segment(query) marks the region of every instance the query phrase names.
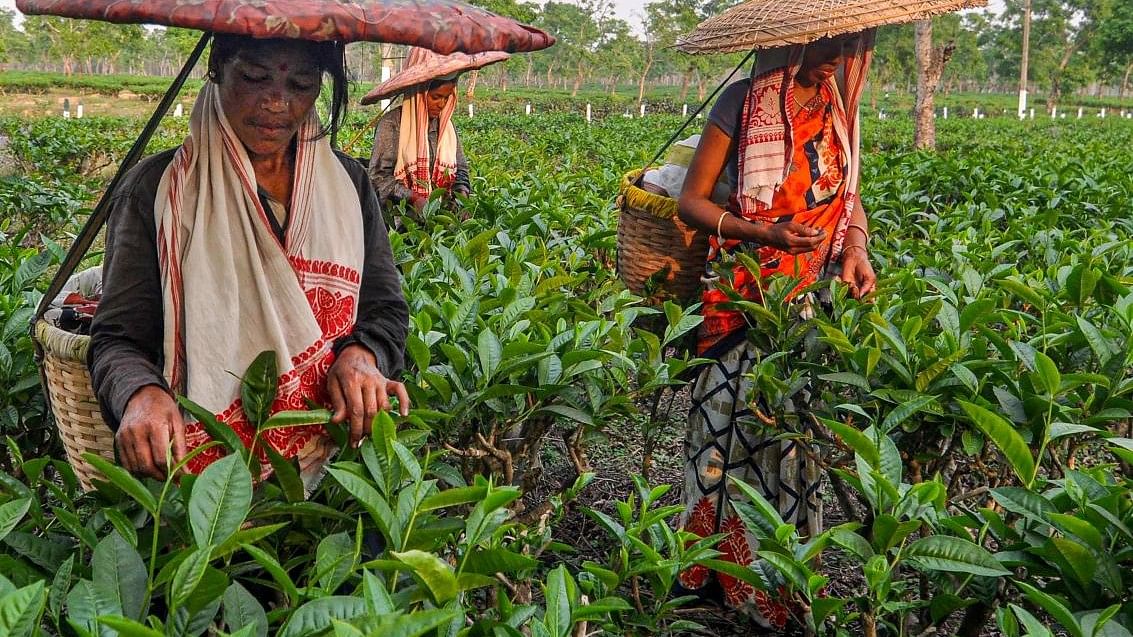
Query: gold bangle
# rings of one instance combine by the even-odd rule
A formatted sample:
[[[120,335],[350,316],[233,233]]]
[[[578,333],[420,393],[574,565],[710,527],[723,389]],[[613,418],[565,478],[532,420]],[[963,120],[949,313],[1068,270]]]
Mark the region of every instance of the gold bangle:
[[[865,257],[868,261],[869,254],[868,250],[863,246],[854,244],[844,246],[842,250],[842,256],[844,257],[847,251],[854,249],[858,249],[862,250],[865,255]]]
[[[716,236],[720,239],[725,239],[722,235],[722,224],[725,217],[730,214],[728,210],[724,210],[718,218]]]
[[[867,229],[863,225],[854,223],[850,223],[847,227],[847,231],[850,229],[855,229],[859,230],[862,234],[867,244],[870,242],[870,235]]]

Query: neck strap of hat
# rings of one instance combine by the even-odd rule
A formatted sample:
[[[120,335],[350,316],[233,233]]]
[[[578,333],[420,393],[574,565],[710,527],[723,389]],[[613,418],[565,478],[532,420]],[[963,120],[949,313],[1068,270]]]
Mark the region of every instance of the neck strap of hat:
[[[33,323],[44,315],[50,305],[82,261],[109,217],[113,195],[124,176],[141,158],[150,140],[198,61],[211,38],[212,34],[206,32],[202,36],[180,72],[167,91],[145,127],[126,155],[95,208],[69,250],[38,306]]]
[[[640,187],[647,169],[655,164],[669,147],[676,141],[689,126],[730,82],[737,72],[746,65],[749,60],[756,54],[757,50],[753,48],[729,74],[672,135],[640,172],[635,182],[636,186]]]

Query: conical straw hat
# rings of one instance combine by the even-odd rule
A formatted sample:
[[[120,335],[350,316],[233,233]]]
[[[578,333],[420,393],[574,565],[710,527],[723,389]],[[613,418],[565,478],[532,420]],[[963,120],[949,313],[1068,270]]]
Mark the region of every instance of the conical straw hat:
[[[415,48],[410,51],[406,66],[398,73],[375,88],[361,99],[361,104],[370,104],[432,80],[482,68],[491,64],[508,59],[510,55],[504,52],[486,52],[471,55],[459,52],[447,55],[439,55],[429,50],[421,48]]]
[[[75,0],[16,0],[19,11],[31,15],[49,15],[123,23],[155,24],[261,38],[285,38],[318,41],[371,41],[420,46],[445,54],[457,51],[472,53],[487,51],[529,52],[546,48],[554,44],[555,38],[540,30],[456,0]]]
[[[720,53],[744,51],[807,43],[824,37],[856,32],[884,25],[910,22],[953,11],[986,6],[986,0],[749,0],[701,23],[693,32],[678,39],[675,48],[688,53]]]

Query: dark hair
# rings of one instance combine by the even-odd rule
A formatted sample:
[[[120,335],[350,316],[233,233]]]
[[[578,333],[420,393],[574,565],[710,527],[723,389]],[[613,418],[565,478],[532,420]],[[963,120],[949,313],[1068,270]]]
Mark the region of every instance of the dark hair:
[[[453,84],[454,86],[458,83],[459,76],[448,79],[442,78],[436,78],[429,81],[424,88],[425,91],[430,91],[446,84]]]
[[[318,138],[336,135],[345,121],[349,97],[349,83],[345,53],[345,44],[341,42],[318,42],[282,39],[258,39],[246,36],[215,34],[213,40],[208,65],[209,78],[215,80],[219,75],[220,68],[245,50],[271,44],[298,42],[306,46],[320,71],[330,75],[332,80],[331,106],[330,119],[321,128]]]

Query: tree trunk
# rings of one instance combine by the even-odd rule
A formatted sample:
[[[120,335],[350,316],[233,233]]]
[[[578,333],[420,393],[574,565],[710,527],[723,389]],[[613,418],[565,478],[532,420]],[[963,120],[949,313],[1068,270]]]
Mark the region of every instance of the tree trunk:
[[[1125,69],[1124,75],[1119,87],[1118,99],[1123,99],[1129,84],[1129,80],[1133,71],[1133,61]]]
[[[580,59],[577,69],[577,75],[575,79],[571,97],[576,97],[585,78],[584,75],[584,68],[583,63]]]
[[[707,93],[706,78],[697,70],[697,96],[698,102],[704,102]]]
[[[915,121],[914,148],[922,150],[935,150],[934,96],[940,81],[944,67],[954,51],[954,43],[950,42],[940,49],[934,49],[932,43],[932,25],[931,20],[916,21],[914,29],[915,49],[918,77],[914,116]]]
[[[681,79],[681,86],[678,101],[683,103],[687,101],[688,92],[689,90],[691,69],[682,74]]]
[[[465,93],[465,97],[470,101],[474,101],[475,91],[479,77],[479,70],[473,70],[470,74]]]
[[[640,76],[638,98],[638,102],[640,105],[643,101],[645,85],[654,60],[653,47],[651,44],[647,49],[647,53],[646,62]]]

